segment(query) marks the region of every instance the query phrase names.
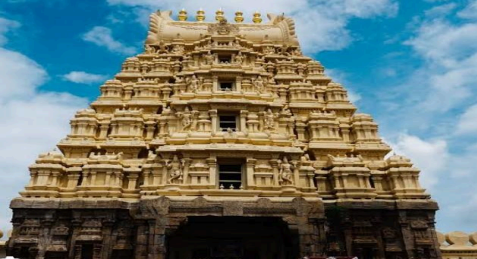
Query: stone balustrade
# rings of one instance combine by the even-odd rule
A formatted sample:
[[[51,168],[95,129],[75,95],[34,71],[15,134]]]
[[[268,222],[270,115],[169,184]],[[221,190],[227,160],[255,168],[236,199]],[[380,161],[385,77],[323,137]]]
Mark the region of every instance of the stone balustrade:
[[[445,234],[437,232],[438,239],[439,241],[443,259],[473,259],[477,258],[477,231],[470,234],[458,231],[456,231]]]

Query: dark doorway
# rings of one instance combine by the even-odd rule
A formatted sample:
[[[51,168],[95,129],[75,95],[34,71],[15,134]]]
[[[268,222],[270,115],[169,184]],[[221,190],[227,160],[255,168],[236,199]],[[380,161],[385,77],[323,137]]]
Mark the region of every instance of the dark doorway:
[[[81,250],[81,259],[93,259],[94,250],[93,248],[93,244],[83,244]]]
[[[268,259],[272,258],[277,259],[293,259],[298,258],[298,248],[293,241],[296,237],[291,234],[286,223],[279,218],[267,217],[262,218],[254,217],[190,217],[186,225],[182,226],[172,235],[167,237],[168,243],[168,259]]]

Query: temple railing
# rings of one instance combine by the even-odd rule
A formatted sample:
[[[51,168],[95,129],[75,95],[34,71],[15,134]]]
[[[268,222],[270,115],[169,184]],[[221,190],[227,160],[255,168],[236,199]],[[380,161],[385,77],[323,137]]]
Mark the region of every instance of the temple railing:
[[[477,258],[477,232],[469,234],[463,232],[456,231],[445,234],[437,232],[438,238],[440,245],[440,249],[442,253],[442,259],[473,259]]]

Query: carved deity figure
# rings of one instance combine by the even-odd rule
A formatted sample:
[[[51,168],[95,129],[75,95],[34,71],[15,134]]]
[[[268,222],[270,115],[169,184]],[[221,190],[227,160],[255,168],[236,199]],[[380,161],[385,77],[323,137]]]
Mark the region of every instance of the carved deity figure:
[[[175,45],[172,50],[173,53],[176,54],[182,54],[184,51],[184,46],[182,45]]]
[[[185,131],[191,130],[192,124],[192,119],[193,114],[190,111],[188,107],[186,107],[184,112],[179,115],[181,119],[182,129]]]
[[[285,105],[282,109],[280,113],[283,115],[288,116],[293,114],[291,112],[288,105]]]
[[[272,109],[268,109],[266,113],[265,114],[264,119],[265,125],[265,130],[273,130],[275,127],[275,116],[271,110]]]
[[[286,157],[284,157],[283,162],[279,160],[279,165],[280,169],[279,174],[279,183],[282,185],[292,185],[293,183],[293,170],[292,172],[293,166],[288,162],[288,158]]]
[[[167,183],[172,184],[177,183],[181,183],[183,179],[183,168],[185,163],[184,159],[179,160],[178,156],[176,155],[175,154],[172,161],[167,161],[167,167],[170,171],[170,176]]]
[[[235,56],[234,60],[235,64],[242,64],[244,60],[244,58],[241,52],[239,52],[239,54]]]
[[[292,51],[292,55],[295,56],[302,56],[303,54],[300,48],[299,47],[297,48]]]
[[[155,50],[151,45],[147,44],[145,46],[145,53],[148,54],[152,54],[156,51]]]
[[[190,77],[187,81],[189,91],[195,93],[199,88],[199,84],[200,82],[194,74],[191,79]]]
[[[207,54],[204,54],[204,64],[207,65],[211,65],[215,63],[215,55],[210,52],[209,50]]]
[[[260,93],[262,93],[264,90],[264,82],[261,76],[258,76],[258,78],[254,80],[253,79],[253,84],[256,91]]]

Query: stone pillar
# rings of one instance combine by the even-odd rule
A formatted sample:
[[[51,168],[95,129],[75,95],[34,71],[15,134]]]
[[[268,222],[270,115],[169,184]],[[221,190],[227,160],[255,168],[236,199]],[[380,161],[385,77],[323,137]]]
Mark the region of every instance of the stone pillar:
[[[209,179],[209,188],[216,188],[218,183],[217,178],[218,173],[217,172],[217,162],[216,157],[211,157],[206,160],[209,167],[209,174],[210,172]]]
[[[302,122],[298,122],[296,123],[296,127],[298,138],[298,140],[302,141],[306,141],[305,132],[306,124]]]
[[[241,110],[240,113],[240,120],[239,131],[244,132],[247,130],[247,117],[248,111],[246,110]]]
[[[156,123],[153,121],[150,121],[146,122],[146,138],[144,139],[148,140],[152,140],[154,136],[154,132]]]
[[[215,135],[217,131],[218,116],[217,111],[218,110],[210,110],[209,112],[211,119],[212,128],[211,129],[212,135]]]
[[[67,184],[66,189],[69,191],[75,191],[73,190],[77,187],[80,176],[82,169],[81,167],[71,167],[66,169],[67,175]]]
[[[214,76],[212,77],[213,79],[212,93],[213,93],[217,92],[219,87],[218,86],[218,76]]]
[[[103,239],[102,248],[105,248],[100,250],[100,256],[99,258],[103,259],[107,259],[111,258],[112,253],[114,244],[112,240],[112,235],[114,224],[114,220],[110,219],[103,221],[102,235]]]
[[[184,157],[183,159],[185,162],[182,169],[183,171],[183,184],[189,184],[188,180],[189,176],[189,167],[192,159],[188,158],[189,157]]]
[[[270,163],[272,167],[273,177],[273,186],[279,186],[279,172],[278,163],[278,159],[272,159],[271,158]]]
[[[247,158],[246,171],[246,180],[247,188],[250,189],[255,189],[256,185],[255,181],[254,180],[254,171],[255,165],[257,160],[253,158]],[[243,180],[242,183],[243,185]]]
[[[148,229],[147,225],[142,223],[141,221],[137,227],[136,241],[135,254],[135,259],[148,259],[147,240],[148,242]]]
[[[241,88],[242,82],[242,78],[241,76],[237,76],[236,79],[236,90],[237,92],[241,92],[242,90],[242,86]]]

